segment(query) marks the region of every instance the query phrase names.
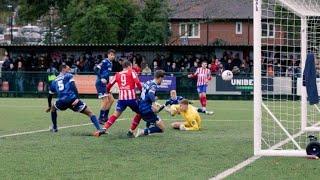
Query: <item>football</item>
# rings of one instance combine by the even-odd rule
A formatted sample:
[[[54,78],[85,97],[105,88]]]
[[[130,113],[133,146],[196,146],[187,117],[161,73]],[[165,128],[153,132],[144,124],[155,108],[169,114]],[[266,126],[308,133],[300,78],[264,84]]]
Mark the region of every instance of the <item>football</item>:
[[[230,70],[227,70],[223,71],[223,72],[221,76],[224,81],[229,81],[233,78],[233,74]]]

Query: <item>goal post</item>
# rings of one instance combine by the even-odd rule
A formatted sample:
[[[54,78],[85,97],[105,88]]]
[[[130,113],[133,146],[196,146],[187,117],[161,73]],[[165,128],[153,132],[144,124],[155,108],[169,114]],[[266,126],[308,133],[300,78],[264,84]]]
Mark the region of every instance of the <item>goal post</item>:
[[[307,101],[307,94],[306,89],[302,84],[303,81],[302,76],[308,53],[314,54],[316,66],[319,66],[320,56],[320,0],[253,0],[254,45],[254,154],[268,156],[306,156],[306,147],[309,141],[308,135],[314,135],[320,138],[320,108],[316,105],[309,105]],[[320,68],[318,68],[316,73],[320,72]]]

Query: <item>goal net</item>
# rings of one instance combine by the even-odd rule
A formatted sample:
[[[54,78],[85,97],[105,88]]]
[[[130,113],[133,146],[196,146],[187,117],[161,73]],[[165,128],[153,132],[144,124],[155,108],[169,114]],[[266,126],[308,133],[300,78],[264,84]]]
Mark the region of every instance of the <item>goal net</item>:
[[[256,155],[277,156],[306,156],[306,150],[305,149],[309,141],[308,135],[314,135],[319,138],[320,126],[320,110],[317,104],[311,106],[307,99],[306,88],[302,84],[302,77],[308,53],[314,57],[317,73],[319,72],[320,48],[320,0],[254,0],[254,75],[254,151]]]

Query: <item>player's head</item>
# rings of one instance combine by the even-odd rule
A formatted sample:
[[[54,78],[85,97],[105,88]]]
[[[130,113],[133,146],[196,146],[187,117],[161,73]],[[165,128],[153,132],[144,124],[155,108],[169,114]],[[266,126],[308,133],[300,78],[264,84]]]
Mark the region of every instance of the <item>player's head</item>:
[[[172,90],[171,89],[170,94],[171,99],[176,99],[177,95],[176,90]]]
[[[113,61],[115,59],[116,55],[116,51],[113,49],[109,49],[107,52],[107,56],[110,61]]]
[[[179,102],[181,111],[186,111],[188,109],[189,101],[190,100],[184,99],[183,99]]]
[[[66,64],[62,64],[61,66],[60,64],[59,71],[64,74],[70,72],[71,68],[67,65]]]
[[[157,84],[160,85],[162,81],[164,78],[165,73],[164,72],[163,70],[156,70],[154,76],[154,78]]]
[[[131,62],[127,60],[123,60],[122,65],[123,69],[131,68],[132,67],[132,63]]]
[[[207,66],[207,61],[202,61],[202,65],[201,63],[202,68],[206,68]]]

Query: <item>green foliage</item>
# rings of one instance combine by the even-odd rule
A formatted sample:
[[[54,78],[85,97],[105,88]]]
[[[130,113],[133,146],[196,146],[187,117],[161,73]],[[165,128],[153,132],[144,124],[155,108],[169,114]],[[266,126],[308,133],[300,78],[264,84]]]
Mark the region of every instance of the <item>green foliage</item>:
[[[66,43],[151,43],[165,43],[168,36],[168,1],[156,0],[146,0],[141,10],[132,0],[72,0],[68,1],[60,0],[19,0],[19,21],[24,24],[26,23],[33,22],[42,16],[48,14],[49,8],[51,6],[55,6],[59,11],[60,18],[58,22],[54,22],[55,26],[63,27],[64,41]]]
[[[68,36],[67,42],[74,43],[117,43],[122,42],[127,33],[126,30],[129,25],[132,21],[131,19],[134,15],[134,9],[136,9],[130,1],[126,0],[113,0],[95,1],[77,0],[73,0],[69,5],[65,11],[65,13],[62,18],[62,22],[68,26]]]
[[[166,43],[169,32],[168,27],[168,10],[169,10],[167,1],[157,0],[145,0],[145,6],[138,15],[135,19],[133,23],[130,27],[129,35],[126,40],[127,43]]]

